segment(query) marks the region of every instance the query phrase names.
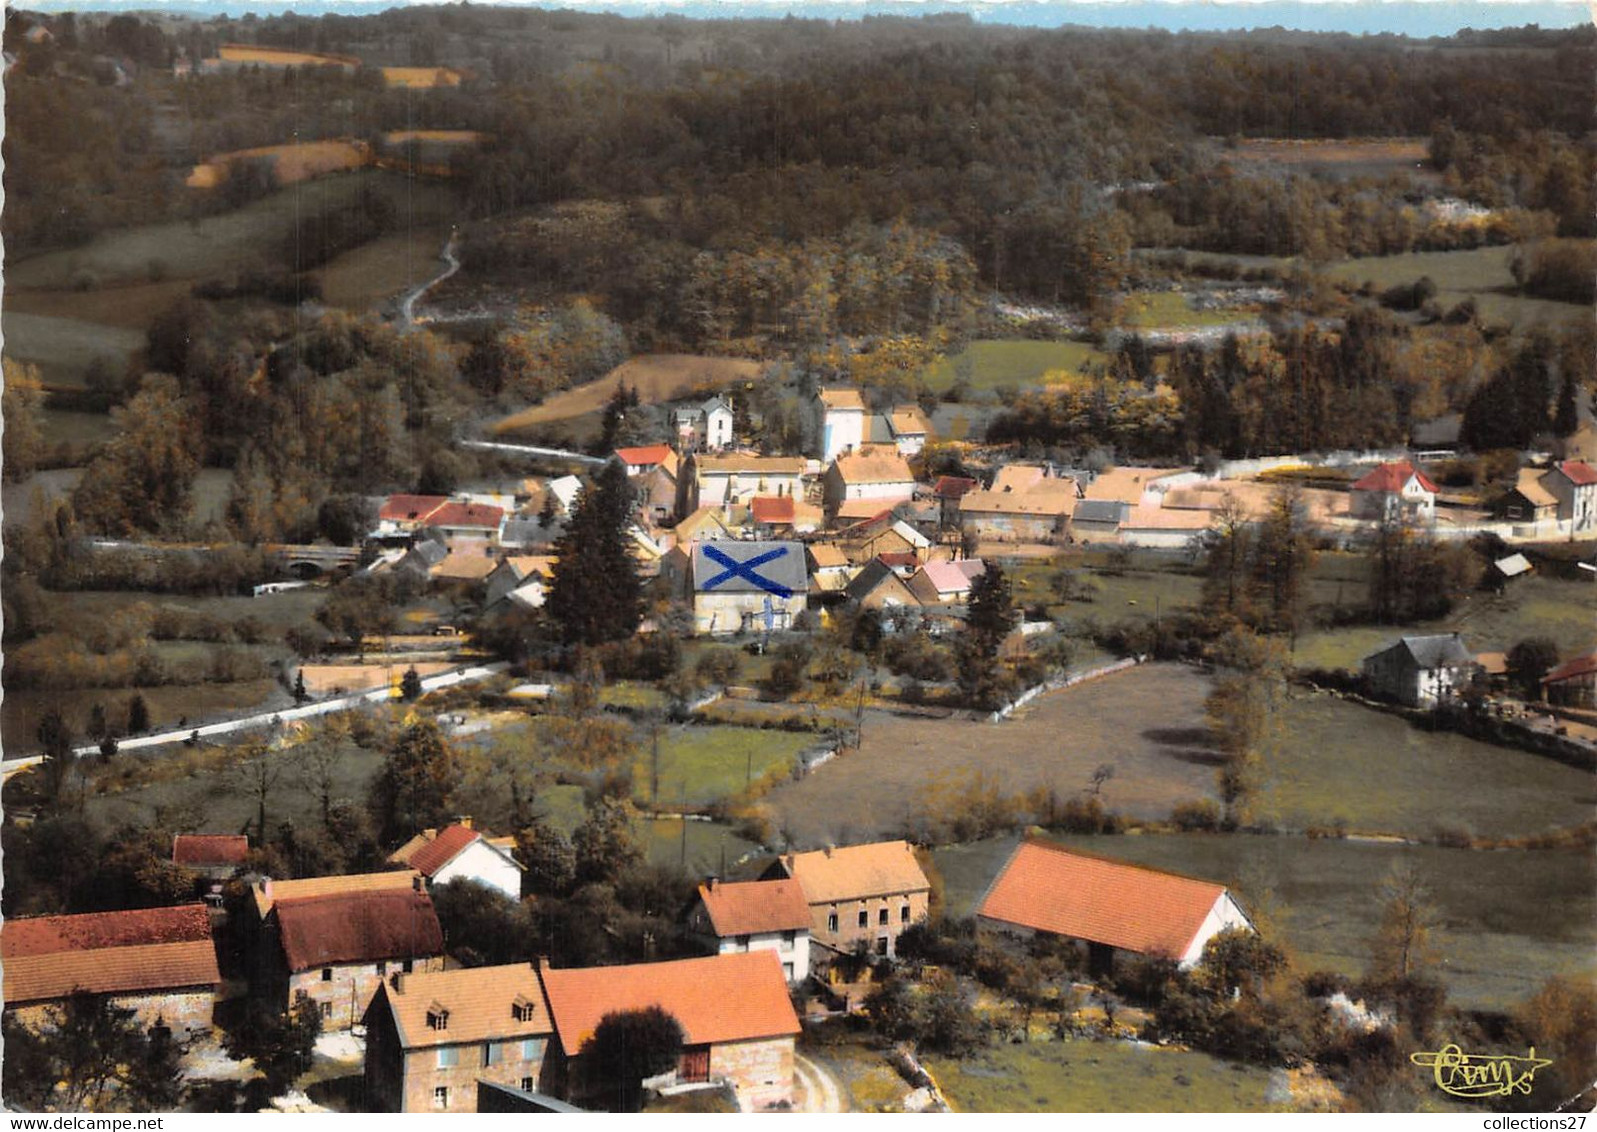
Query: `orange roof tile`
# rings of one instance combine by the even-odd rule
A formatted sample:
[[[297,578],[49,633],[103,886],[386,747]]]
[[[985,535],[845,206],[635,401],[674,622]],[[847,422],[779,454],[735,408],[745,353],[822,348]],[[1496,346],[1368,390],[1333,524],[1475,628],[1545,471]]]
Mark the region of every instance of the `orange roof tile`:
[[[249,850],[248,837],[244,835],[204,834],[179,834],[174,837],[172,859],[175,864],[192,867],[239,866],[245,862]]]
[[[454,824],[441,830],[410,853],[408,860],[401,860],[429,878],[480,837],[478,832],[464,825]]]
[[[1577,485],[1586,485],[1597,484],[1597,469],[1582,461],[1565,461],[1557,465],[1558,469],[1573,483]]]
[[[1584,675],[1597,671],[1597,651],[1575,657],[1559,665],[1547,673],[1542,679],[1542,683],[1554,683]]]
[[[667,444],[662,443],[645,446],[618,448],[614,454],[623,464],[647,467],[662,464],[671,454],[673,449]]]
[[[809,904],[826,904],[865,897],[927,890],[931,886],[907,841],[890,841],[786,855],[781,859],[785,870],[802,884]]]
[[[1079,852],[1036,838],[1020,843],[976,909],[979,917],[1144,954],[1182,958],[1226,888],[1222,885]]]
[[[444,953],[442,931],[429,894],[408,889],[400,891],[383,891],[327,895],[290,900],[279,899],[275,906],[283,955],[290,971],[301,971],[333,964],[435,956]]]
[[[544,985],[556,1031],[566,1052],[576,1054],[606,1014],[660,1007],[681,1024],[687,1045],[704,1045],[792,1035],[800,1031],[778,955],[770,949],[708,957],[637,965],[573,969],[544,969]]]
[[[822,388],[817,390],[816,396],[827,410],[851,410],[863,412],[866,407],[861,394],[858,390],[850,388]]]
[[[1383,492],[1400,492],[1410,476],[1416,476],[1423,489],[1434,494],[1439,490],[1423,472],[1419,472],[1411,462],[1405,460],[1382,464],[1352,484],[1352,490]]]
[[[473,503],[449,502],[427,516],[427,525],[439,527],[458,527],[497,528],[504,517],[503,508]]]
[[[854,452],[836,457],[835,466],[844,482],[851,484],[914,483],[913,474],[904,458],[893,445],[864,445]]]
[[[397,521],[422,522],[449,501],[446,496],[428,496],[404,494],[389,496],[379,511],[379,520]]]
[[[792,524],[795,517],[795,499],[791,496],[767,497],[754,497],[750,502],[750,511],[755,522],[769,524]]]
[[[554,1029],[538,970],[531,963],[405,974],[383,988],[403,1048],[414,1048],[551,1034]],[[442,1030],[428,1027],[427,1016],[434,1002],[448,1011],[447,1024]]]
[[[731,936],[809,928],[810,920],[809,908],[802,888],[795,880],[768,880],[748,882],[717,882],[699,887],[698,894],[718,936]]]
[[[362,874],[354,874],[286,880],[265,880],[257,882],[252,888],[253,899],[258,915],[264,918],[279,901],[335,894],[350,894],[375,891],[414,889],[418,874],[413,870],[406,869]]]
[[[173,907],[8,920],[0,930],[0,954],[3,958],[3,992],[7,1003],[29,1002],[66,996],[76,990],[104,993],[210,986],[220,982],[209,916],[202,904]]]

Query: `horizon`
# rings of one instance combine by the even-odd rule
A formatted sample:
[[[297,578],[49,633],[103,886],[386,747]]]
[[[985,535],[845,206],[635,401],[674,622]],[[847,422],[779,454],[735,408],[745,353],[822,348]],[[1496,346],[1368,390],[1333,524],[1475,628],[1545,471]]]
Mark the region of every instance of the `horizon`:
[[[978,25],[1144,29],[1199,33],[1243,32],[1276,29],[1306,33],[1403,36],[1419,39],[1451,36],[1467,29],[1484,31],[1533,25],[1551,30],[1572,28],[1590,21],[1590,8],[1577,0],[565,0],[507,0],[478,6],[607,13],[630,18],[678,17],[691,20],[800,18],[845,21],[884,16],[908,18],[965,13]],[[425,0],[172,0],[103,0],[83,5],[64,0],[43,0],[17,8],[46,15],[73,13],[150,13],[206,19],[280,16],[291,12],[311,19],[329,15],[359,16],[401,7],[428,6]]]

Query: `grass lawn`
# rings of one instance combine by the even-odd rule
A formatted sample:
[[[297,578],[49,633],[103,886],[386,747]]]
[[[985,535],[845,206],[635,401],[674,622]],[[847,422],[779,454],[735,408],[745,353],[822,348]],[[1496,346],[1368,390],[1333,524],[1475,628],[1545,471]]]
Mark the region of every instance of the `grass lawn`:
[[[1007,383],[1018,387],[1039,386],[1044,373],[1051,370],[1080,371],[1084,366],[1108,363],[1109,357],[1089,344],[1072,341],[1052,341],[1025,339],[975,340],[959,353],[947,356],[924,371],[922,377],[932,390],[940,392],[953,386],[959,378],[961,368],[968,368],[971,388],[978,391],[989,391]]]
[[[440,272],[443,265],[438,255],[448,235],[445,227],[419,229],[383,237],[335,258],[319,271],[326,303],[354,312],[361,312],[424,282]]]
[[[1437,302],[1445,309],[1473,295],[1484,319],[1489,323],[1505,323],[1521,327],[1540,321],[1555,322],[1590,317],[1590,309],[1579,304],[1555,302],[1516,295],[1510,265],[1515,249],[1501,246],[1459,251],[1419,253],[1345,260],[1330,266],[1326,273],[1333,279],[1359,284],[1371,280],[1380,290],[1428,276],[1438,285]]]
[[[1107,572],[1100,566],[1088,565],[1081,555],[1072,554],[1049,559],[1026,559],[1004,564],[1005,573],[1011,580],[1017,606],[1045,602],[1051,616],[1070,626],[1092,619],[1104,624],[1132,617],[1152,621],[1157,612],[1166,613],[1201,601],[1203,577],[1177,569],[1135,568],[1116,573]],[[1069,569],[1095,586],[1093,601],[1058,602],[1050,581],[1060,569]]]
[[[1425,883],[1438,920],[1431,937],[1440,961],[1439,972],[1454,999],[1463,1005],[1501,1009],[1530,996],[1548,976],[1597,976],[1597,862],[1587,850],[1476,850],[1265,836],[1196,834],[1059,838],[1082,849],[1230,884],[1250,912],[1268,911],[1295,952],[1299,970],[1330,969],[1356,977],[1362,973],[1380,917],[1379,884],[1398,860],[1411,861]],[[948,915],[968,915],[1016,841],[1011,837],[934,850],[934,859],[944,878]]]
[[[650,864],[668,868],[683,867],[694,876],[722,875],[760,848],[738,836],[725,825],[713,822],[639,819],[633,830],[643,844]],[[580,787],[555,785],[538,791],[538,803],[553,824],[568,836],[584,820],[583,793]]]
[[[681,396],[689,389],[712,386],[722,388],[755,379],[761,373],[761,363],[751,359],[675,354],[641,355],[627,360],[602,378],[555,394],[543,402],[496,421],[490,428],[496,436],[562,421],[568,425],[592,414],[601,413],[611,395],[624,384],[637,393],[643,404],[657,404]]]
[[[95,360],[103,360],[113,373],[121,373],[132,353],[143,347],[145,336],[140,330],[101,324],[78,319],[29,314],[7,308],[0,317],[0,327],[4,334],[4,352],[7,357],[38,366],[41,378],[48,384],[80,384],[85,373]]]
[[[1120,319],[1129,327],[1154,329],[1217,326],[1255,319],[1259,312],[1237,307],[1196,310],[1189,305],[1185,294],[1178,291],[1137,293],[1126,300]]]
[[[1271,1074],[1267,1069],[1231,1064],[1203,1053],[1162,1049],[1114,1041],[1067,1040],[994,1046],[970,1058],[957,1061],[929,1056],[925,1062],[958,1112],[1262,1112],[1276,1109],[1266,1099]]]
[[[1343,822],[1354,831],[1428,836],[1440,827],[1463,830],[1478,836],[1523,835],[1589,821],[1597,804],[1597,784],[1591,774],[1527,752],[1492,745],[1449,732],[1433,732],[1410,726],[1404,719],[1320,693],[1295,689],[1280,718],[1283,736],[1279,750],[1265,758],[1258,818],[1292,829]]]
[[[67,411],[46,408],[40,411],[39,420],[42,435],[46,444],[53,445],[65,443],[76,446],[101,444],[112,439],[120,433],[109,414]]]
[[[790,772],[800,751],[821,742],[820,735],[727,726],[699,727],[679,726],[670,728],[661,735],[659,780],[663,803],[669,804],[684,799],[688,805],[703,805],[739,792],[771,771]],[[651,754],[646,739],[634,764],[634,790],[637,797],[647,800],[651,775]]]

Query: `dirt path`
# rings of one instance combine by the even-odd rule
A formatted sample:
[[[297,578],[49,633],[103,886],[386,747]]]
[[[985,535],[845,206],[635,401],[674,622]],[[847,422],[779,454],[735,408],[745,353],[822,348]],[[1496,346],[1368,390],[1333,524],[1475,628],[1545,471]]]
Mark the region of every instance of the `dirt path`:
[[[795,1098],[794,1111],[802,1113],[839,1113],[849,1111],[844,1088],[828,1070],[802,1055],[795,1053]]]
[[[456,253],[457,234],[453,230],[442,251],[441,257],[448,265],[445,270],[406,295],[400,303],[400,319],[406,327],[415,327],[417,323],[414,312],[415,305],[426,292],[454,275],[460,269],[460,262]]]

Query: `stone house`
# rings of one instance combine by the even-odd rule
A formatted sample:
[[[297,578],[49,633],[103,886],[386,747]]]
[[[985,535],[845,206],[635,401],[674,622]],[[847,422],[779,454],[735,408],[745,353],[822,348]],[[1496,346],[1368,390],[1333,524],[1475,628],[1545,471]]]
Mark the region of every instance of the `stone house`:
[[[731,403],[718,394],[701,404],[675,409],[672,414],[672,423],[677,433],[679,449],[684,452],[718,451],[729,447],[733,441],[735,416]]]
[[[677,1020],[684,1033],[684,1049],[677,1068],[659,1083],[667,1085],[726,1084],[733,1089],[744,1112],[791,1106],[794,1092],[795,1040],[801,1030],[776,951],[753,950],[701,958],[622,966],[570,969],[543,968],[544,990],[555,1029],[555,1040],[547,1072],[551,1091],[579,1105],[604,1091],[604,1084],[594,1079],[580,1052],[605,1015],[659,1007]]]
[[[1405,460],[1382,464],[1352,484],[1350,513],[1355,518],[1373,521],[1392,520],[1426,523],[1433,521],[1437,486],[1411,463]]]
[[[803,496],[805,461],[797,457],[771,457],[735,453],[722,456],[694,455],[685,462],[680,480],[677,513],[685,517],[706,506],[726,509],[739,504],[746,504],[757,496]]]
[[[766,879],[789,877],[799,881],[810,909],[812,941],[835,954],[849,954],[861,943],[878,955],[895,956],[898,936],[911,925],[925,920],[929,912],[930,884],[911,847],[906,841],[891,841],[787,854],[777,859],[763,874]],[[822,961],[812,954],[812,965]]]
[[[507,512],[501,507],[462,501],[450,501],[428,515],[425,526],[439,531],[451,546],[456,540],[480,540],[496,548],[505,523]]]
[[[513,839],[488,839],[471,826],[468,818],[443,829],[427,829],[416,835],[389,856],[388,862],[413,868],[424,877],[429,887],[460,879],[468,880],[499,892],[515,902],[520,900],[523,868],[514,858],[510,850]]]
[[[896,447],[900,454],[906,457],[912,457],[921,453],[929,439],[931,430],[929,423],[918,405],[898,405],[883,415],[890,440]]]
[[[428,518],[450,501],[447,496],[428,496],[409,494],[397,494],[388,497],[379,508],[377,525],[375,533],[378,538],[392,538],[411,535],[428,525]]]
[[[888,445],[866,445],[855,450],[838,455],[831,463],[823,478],[823,502],[828,513],[837,514],[846,503],[865,500],[878,501],[883,508],[913,498],[916,486],[914,476],[904,458],[895,447]]]
[[[897,517],[889,510],[845,528],[837,534],[837,543],[846,553],[850,562],[860,567],[882,555],[912,554],[918,563],[929,553],[933,541],[909,523]]]
[[[210,1031],[216,994],[221,981],[209,912],[202,903],[169,907],[73,915],[7,919],[0,931],[5,1010],[23,1025],[35,1028],[50,1021],[52,1008],[61,1006],[75,991],[109,995],[114,1005],[131,1010],[141,1029],[163,1024],[181,1041]]]
[[[712,877],[698,889],[698,896],[687,917],[688,929],[720,954],[761,950],[774,950],[781,961],[785,980],[790,984],[804,981],[809,976],[809,940],[810,912],[801,887],[791,879],[728,883]]]
[[[1093,971],[1110,972],[1116,955],[1122,953],[1170,959],[1186,970],[1197,964],[1208,941],[1222,931],[1234,928],[1252,930],[1251,922],[1224,885],[1078,851],[1038,838],[1028,838],[1017,846],[977,905],[978,924],[1023,938],[1044,935],[1079,941],[1087,950]]]
[[[478,1112],[478,1083],[487,1081],[535,1093],[543,1088],[544,1065],[554,1030],[537,963],[393,975],[378,988],[363,1018],[366,1029],[365,1081],[368,1105],[376,1112]]]
[[[695,633],[718,635],[747,631],[769,631],[789,628],[807,604],[808,578],[804,546],[792,541],[759,542],[725,541],[695,543],[691,553],[691,595]]]
[[[408,871],[288,881],[262,881],[253,894],[259,916],[254,949],[256,990],[287,1008],[306,998],[318,1004],[324,1032],[348,1029],[360,1020],[379,986],[390,974],[443,969],[444,953],[442,930],[419,872]]]
[[[645,446],[618,448],[613,455],[624,467],[629,478],[640,476],[657,469],[664,469],[673,479],[677,471],[679,459],[669,444],[660,443]]]
[[[845,586],[843,592],[849,600],[858,604],[860,608],[881,611],[900,609],[919,609],[921,602],[902,573],[881,556],[866,564]]]
[[[951,605],[967,603],[973,581],[986,572],[985,564],[980,558],[952,561],[933,561],[923,564],[908,581],[908,586],[923,605]]]
[[[217,834],[178,834],[173,838],[172,862],[195,878],[196,893],[213,906],[220,907],[222,899],[222,884],[246,864],[249,852],[248,836],[242,835]]]
[[[1597,650],[1565,661],[1546,674],[1541,681],[1543,697],[1550,704],[1567,707],[1590,710],[1597,709]]]
[[[1458,633],[1420,636],[1404,636],[1397,642],[1365,657],[1361,662],[1361,671],[1373,691],[1412,707],[1432,707],[1456,694],[1469,682],[1478,666],[1474,654],[1464,646]]]

